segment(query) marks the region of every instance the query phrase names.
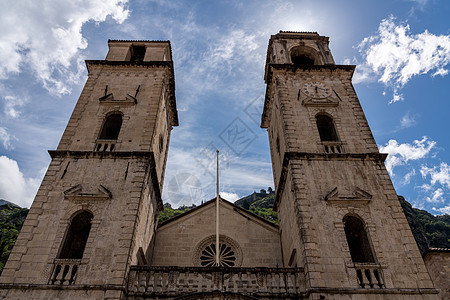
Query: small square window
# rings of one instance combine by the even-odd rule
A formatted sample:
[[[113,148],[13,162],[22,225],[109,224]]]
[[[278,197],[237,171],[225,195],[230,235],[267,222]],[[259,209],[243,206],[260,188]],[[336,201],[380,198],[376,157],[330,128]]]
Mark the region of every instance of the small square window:
[[[146,48],[145,46],[139,46],[133,45],[131,48],[131,57],[130,61],[137,62],[143,62],[145,56]]]

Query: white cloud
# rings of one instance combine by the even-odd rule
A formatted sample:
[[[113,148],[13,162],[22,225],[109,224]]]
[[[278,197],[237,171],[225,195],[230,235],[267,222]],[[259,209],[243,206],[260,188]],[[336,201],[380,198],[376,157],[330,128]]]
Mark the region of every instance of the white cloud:
[[[406,185],[410,183],[412,177],[416,174],[415,169],[412,169],[411,171],[404,175],[404,177],[402,183],[404,185]]]
[[[437,183],[450,189],[450,167],[447,163],[443,162],[442,162],[439,167],[437,166],[430,168],[426,166],[422,166],[420,171],[422,175],[425,179],[429,174],[431,178],[431,184],[434,185]]]
[[[31,204],[41,181],[41,178],[25,178],[16,161],[4,156],[0,156],[0,198],[14,203],[22,207],[30,207]]]
[[[421,187],[425,192],[430,193],[431,191],[431,195],[425,198],[426,201],[432,203],[445,203],[448,196],[448,191],[450,188],[450,167],[447,163],[443,162],[438,166],[431,167],[422,166],[420,170],[421,174],[424,179],[430,177],[430,183],[424,183]],[[442,213],[450,213],[450,206],[439,208],[433,208],[433,210],[438,211]]]
[[[443,199],[444,192],[441,188],[437,188],[431,195],[431,197],[426,197],[425,201],[432,203],[440,203],[445,201],[444,197]]]
[[[15,96],[8,95],[3,97],[4,101],[4,111],[5,115],[11,118],[16,118],[20,116],[21,112],[19,108],[25,105],[25,104],[28,100],[28,98],[20,98],[16,96]]]
[[[9,134],[5,128],[1,127],[0,128],[0,141],[3,145],[4,148],[8,150],[13,149],[13,147],[11,144],[11,140],[15,138]]]
[[[90,1],[76,0],[68,1],[50,0],[43,3],[36,1],[15,1],[14,5],[6,1],[0,3],[0,47],[0,78],[5,79],[12,73],[20,73],[24,65],[29,67],[47,90],[56,95],[70,93],[70,86],[78,81],[84,69],[79,51],[87,47],[87,42],[81,32],[83,24],[91,21],[104,22],[109,15],[117,22],[121,23],[127,18],[129,12],[125,7],[128,0],[104,0]]]
[[[397,90],[395,90],[393,96],[393,98],[389,101],[389,105],[390,104],[397,102],[404,101],[404,96],[403,94],[399,94]]]
[[[370,66],[366,64],[358,64],[357,61],[353,61],[354,64],[356,64],[356,67],[352,81],[355,85],[356,84],[363,82],[367,82],[376,81],[372,73],[372,70]],[[385,95],[385,92],[383,92],[383,95]],[[346,64],[350,64],[348,63],[343,63]]]
[[[379,77],[379,81],[390,87],[394,90],[394,97],[390,102],[394,102],[403,100],[402,96],[398,91],[414,76],[431,73],[431,76],[445,76],[449,72],[444,68],[450,63],[450,35],[434,35],[426,30],[422,33],[418,34],[411,34],[409,24],[402,24],[396,25],[394,21],[395,17],[391,16],[383,20],[378,27],[378,34],[364,38],[358,47],[360,52],[365,60],[364,66],[360,69],[368,73],[358,76],[363,79],[375,76]]]
[[[416,125],[416,121],[414,117],[412,117],[408,114],[407,114],[403,116],[400,122],[401,129],[405,129]]]
[[[235,193],[220,192],[220,196],[226,200],[227,200],[234,203],[236,201],[241,198],[239,197],[240,196]]]
[[[449,214],[450,216],[450,205],[440,208],[437,208],[433,207],[433,210],[438,211],[444,214]]]
[[[226,84],[229,86],[224,90],[233,93],[238,93],[242,95],[242,91],[254,88],[253,86],[247,84],[249,77],[253,77],[260,76],[260,71],[263,70],[265,52],[263,49],[265,46],[262,41],[263,34],[259,33],[247,32],[241,29],[232,30],[217,32],[215,31],[211,32],[194,24],[192,27],[197,31],[193,37],[206,34],[202,30],[206,32],[210,43],[201,55],[194,54],[192,51],[198,51],[197,47],[192,47],[191,41],[184,41],[182,46],[174,51],[176,54],[175,61],[179,61],[182,66],[178,72],[182,73],[180,83],[188,85],[192,92],[197,95],[215,89]],[[240,77],[244,77],[248,80],[237,80],[234,84],[230,85],[228,81],[232,78]]]
[[[417,160],[422,158],[426,156],[437,143],[431,140],[430,141],[427,137],[423,137],[422,140],[414,140],[412,145],[407,143],[400,144],[395,140],[391,140],[384,146],[380,146],[380,152],[387,153],[389,154],[386,160],[386,167],[388,171],[391,175],[394,175],[393,170],[396,166],[399,166],[404,164],[410,160]]]
[[[163,197],[164,202],[168,202],[174,207],[185,205],[198,204],[202,201],[207,201],[216,196],[216,169],[215,150],[208,147],[200,149],[195,147],[190,149],[173,147],[169,150],[168,166],[164,184]],[[243,159],[226,154],[225,151],[221,151],[220,166],[220,193],[226,200],[233,201],[239,199],[238,194],[244,194],[263,187],[272,186],[273,182],[271,172],[271,164],[249,158]]]

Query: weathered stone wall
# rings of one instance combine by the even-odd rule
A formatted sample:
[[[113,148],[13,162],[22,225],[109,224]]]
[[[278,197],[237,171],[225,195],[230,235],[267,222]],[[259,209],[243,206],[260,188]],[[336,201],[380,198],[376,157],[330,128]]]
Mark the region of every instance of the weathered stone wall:
[[[89,77],[67,126],[57,150],[51,152],[52,160],[0,280],[3,296],[26,299],[71,298],[75,299],[104,298],[119,299],[125,287],[129,266],[143,262],[149,251],[150,242],[154,235],[158,211],[161,205],[159,197],[162,186],[170,134],[174,118],[174,107],[170,107],[169,98],[173,97],[173,71],[170,63],[157,64],[135,64],[99,61],[88,61]],[[82,259],[76,269],[75,286],[71,286],[66,294],[49,285],[53,270],[72,218],[83,209],[93,214],[91,228]],[[105,117],[116,112],[123,114],[123,120],[117,140],[98,140]],[[170,59],[170,44],[160,42],[165,59]],[[112,52],[110,59],[117,61],[123,51]],[[104,144],[114,144],[113,148],[103,148]]]
[[[154,211],[156,207],[155,201],[150,200],[150,196],[142,194],[144,187],[145,173],[149,163],[144,159],[123,159],[103,158],[98,157],[87,159],[66,159],[58,158],[53,160],[19,236],[1,278],[1,283],[48,284],[54,260],[58,255],[71,218],[81,210],[89,210],[93,215],[92,226],[81,263],[77,275],[77,284],[122,284],[126,273],[127,264],[136,262],[136,249],[131,249],[134,257],[129,259],[135,225],[140,217],[149,226],[148,222],[153,222],[153,218],[148,219],[149,210]],[[99,198],[76,195],[65,195],[64,192],[76,185],[81,185],[81,192],[95,195]],[[147,235],[144,242],[136,239],[134,248],[147,246],[151,236]],[[111,192],[112,198],[105,197],[99,190],[100,184]],[[149,208],[140,211],[144,206]],[[69,168],[65,168],[70,160]]]
[[[432,279],[435,285],[435,287],[441,290],[440,295],[442,299],[450,299],[450,281],[449,277],[450,271],[450,249],[430,249],[425,253],[424,260],[425,264]]]
[[[215,220],[216,214],[215,209],[215,201],[213,201],[180,218],[162,225],[157,231],[156,236],[153,259],[151,265],[156,266],[196,266],[194,263],[194,257],[198,245],[206,238],[215,235]],[[220,212],[220,234],[231,239],[239,245],[242,251],[242,267],[271,267],[282,266],[281,252],[280,247],[278,230],[276,226],[271,225],[240,210],[236,211],[233,205],[221,201]]]
[[[347,215],[357,216],[364,222],[378,270],[383,276],[384,288],[400,294],[399,289],[410,289],[412,294],[426,290],[429,297],[434,297],[433,284],[422,260],[383,162],[385,157],[380,155],[351,82],[354,68],[350,66],[321,65],[328,54],[327,40],[318,38],[316,42],[309,39],[281,38],[287,34],[283,33],[269,42],[268,63],[289,65],[267,65],[266,71],[267,93],[262,122],[262,127],[268,128],[274,177],[278,201],[276,205],[279,215],[284,262],[294,261],[305,269],[307,286],[314,288],[325,287],[337,290],[343,289],[340,294],[347,294],[346,289],[361,288],[356,273],[358,266],[352,262],[345,234],[343,218]],[[317,114],[324,114],[332,118],[338,137],[337,145],[340,150],[327,151],[320,137],[316,122]],[[316,55],[315,66],[296,67],[291,65],[286,54],[297,44],[323,53]],[[309,81],[318,81],[328,86],[331,91],[325,99],[308,97],[301,88]],[[339,295],[325,294],[334,299],[339,299]],[[385,297],[374,293],[373,299]],[[355,300],[362,297],[354,295]],[[293,260],[292,253],[297,254]],[[399,295],[400,300],[405,296]]]

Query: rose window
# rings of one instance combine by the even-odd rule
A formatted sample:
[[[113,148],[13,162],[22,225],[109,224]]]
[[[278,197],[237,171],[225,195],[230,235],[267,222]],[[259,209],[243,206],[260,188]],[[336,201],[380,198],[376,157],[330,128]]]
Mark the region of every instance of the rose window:
[[[219,243],[219,265],[223,267],[231,267],[235,266],[236,258],[235,252],[233,250],[230,246],[225,244]],[[217,244],[213,243],[208,245],[202,250],[200,258],[200,262],[201,266],[207,267],[216,266],[216,245]]]
[[[242,262],[242,251],[239,245],[235,241],[228,237],[220,234],[219,245],[219,267],[239,267]],[[206,267],[211,267],[216,266],[216,235],[211,235],[200,242],[197,246],[193,258],[195,266]]]

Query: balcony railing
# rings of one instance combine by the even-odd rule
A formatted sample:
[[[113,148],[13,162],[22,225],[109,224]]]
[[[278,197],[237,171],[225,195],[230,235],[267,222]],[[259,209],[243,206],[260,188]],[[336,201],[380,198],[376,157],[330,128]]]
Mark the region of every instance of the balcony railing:
[[[341,142],[334,142],[329,141],[325,142],[321,142],[322,145],[325,152],[326,153],[330,154],[335,153],[343,153],[343,149],[342,144]]]
[[[94,151],[99,152],[113,152],[116,146],[117,140],[104,140],[98,139],[100,140],[97,140]]]
[[[354,265],[356,272],[358,283],[361,288],[385,288],[385,283],[383,274],[381,266],[378,264],[368,264],[358,263]]]
[[[128,296],[134,296],[157,297],[161,298],[166,297],[174,297],[194,293],[209,292],[218,291],[232,293],[236,293],[260,297],[281,298],[298,298],[300,294],[305,292],[305,282],[304,273],[302,268],[233,268],[213,267],[209,268],[195,267],[162,267],[140,266],[132,266],[130,271],[128,283]]]
[[[78,268],[81,262],[81,259],[55,259],[53,268],[51,276],[48,284],[57,285],[71,285],[75,282],[77,274]]]

